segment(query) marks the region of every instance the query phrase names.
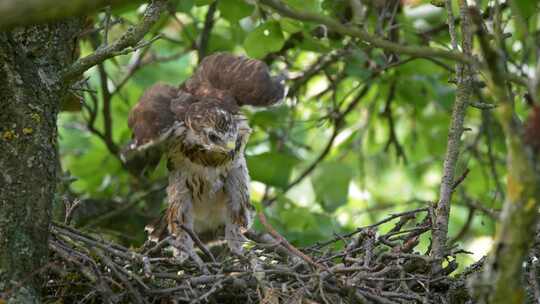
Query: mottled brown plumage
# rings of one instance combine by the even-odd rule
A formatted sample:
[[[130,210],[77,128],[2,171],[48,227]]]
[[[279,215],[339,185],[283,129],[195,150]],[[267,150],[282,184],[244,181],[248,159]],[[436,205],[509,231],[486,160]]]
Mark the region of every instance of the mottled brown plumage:
[[[163,84],[157,84],[148,89],[130,113],[128,124],[133,131],[133,141],[122,154],[128,167],[135,173],[145,173],[156,165],[162,155],[167,157],[169,173],[169,185],[167,189],[169,206],[162,219],[148,228],[151,239],[158,240],[168,233],[175,236],[177,249],[192,256],[193,241],[182,227],[186,227],[201,236],[224,235],[232,252],[240,253],[244,230],[250,227],[254,212],[249,199],[249,177],[244,152],[250,131],[246,118],[239,114],[239,107],[244,105],[267,106],[277,102],[283,97],[284,89],[278,78],[271,77],[266,65],[260,61],[218,52],[204,59],[192,77],[178,88]]]
[[[279,77],[271,77],[267,66],[261,61],[244,57],[238,57],[224,53],[219,53],[214,55],[206,57],[201,63],[196,72],[184,85],[184,90],[196,96],[207,96],[220,99],[222,102],[232,103],[237,106],[247,105],[258,106],[268,106],[277,102],[283,97],[284,89]]]

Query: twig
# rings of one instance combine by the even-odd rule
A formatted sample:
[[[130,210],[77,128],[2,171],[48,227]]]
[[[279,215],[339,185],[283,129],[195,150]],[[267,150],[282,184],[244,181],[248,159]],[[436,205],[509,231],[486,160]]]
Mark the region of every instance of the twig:
[[[210,258],[212,262],[216,262],[216,260],[214,256],[202,242],[199,238],[196,233],[184,225],[182,223],[180,226],[191,238],[199,248],[206,256]]]
[[[326,270],[327,268],[321,264],[317,263],[310,257],[303,253],[293,246],[282,236],[269,224],[263,212],[257,212],[259,219],[261,223],[269,233],[292,253],[297,256],[301,258],[308,263],[322,270]]]
[[[389,127],[389,136],[386,144],[383,151],[387,152],[391,145],[393,144],[395,148],[397,158],[402,158],[405,164],[407,164],[407,157],[404,150],[397,137],[393,116],[392,109],[392,102],[394,98],[396,90],[396,85],[397,81],[394,79],[390,85],[389,92],[386,101],[384,110],[382,114],[387,118]]]
[[[157,21],[162,11],[165,9],[167,1],[163,0],[153,0],[147,7],[143,15],[141,22],[135,26],[130,27],[119,39],[109,44],[100,46],[95,52],[85,57],[79,59],[63,71],[63,77],[64,83],[70,84],[74,81],[87,70],[93,66],[109,58],[129,52],[146,45],[139,43],[144,36]]]
[[[76,199],[72,202],[71,202],[68,200],[64,200],[65,210],[64,224],[66,225],[70,225],[73,215],[74,211],[80,206],[81,202],[81,200],[80,199]]]
[[[498,106],[494,104],[481,102],[469,101],[468,104],[471,107],[483,110],[488,110],[493,109],[497,107]]]
[[[456,180],[454,182],[452,186],[452,191],[455,191],[460,184],[465,180],[468,175],[470,171],[467,167],[460,177]]]
[[[102,95],[103,106],[102,110],[103,120],[103,139],[108,149],[113,155],[117,155],[119,151],[118,147],[114,141],[113,137],[112,120],[111,107],[112,97],[110,92],[108,88],[108,76],[105,70],[103,63],[98,63],[98,71],[100,80],[100,84]]]
[[[441,298],[447,298],[447,293],[430,291],[425,287],[431,284],[442,284],[446,286],[451,283],[446,274],[433,278],[427,274],[432,257],[414,253],[419,234],[427,232],[425,219],[418,222],[414,228],[406,228],[416,220],[418,212],[426,212],[426,208],[399,213],[381,220],[378,225],[400,218],[391,231],[379,236],[376,226],[358,230],[370,235],[366,242],[344,249],[330,248],[325,252],[313,251],[317,258],[314,267],[307,267],[314,259],[292,246],[270,226],[265,226],[272,235],[264,234],[274,242],[270,249],[283,248],[286,259],[276,250],[262,250],[257,246],[248,252],[250,259],[240,259],[236,257],[225,257],[218,262],[208,262],[203,264],[214,273],[205,273],[191,263],[179,263],[174,257],[166,256],[149,257],[115,244],[100,241],[71,227],[53,226],[50,246],[53,253],[52,260],[58,268],[54,273],[48,273],[47,300],[61,299],[75,303],[89,298],[106,303],[136,302],[143,303],[158,303],[170,298],[180,302],[239,303],[253,304],[262,302],[263,298],[257,294],[258,286],[264,285],[267,291],[279,298],[301,298],[330,303],[348,299],[355,303],[361,299],[375,303],[415,303],[438,304]],[[337,235],[333,242],[354,242],[351,235]],[[251,263],[255,257],[259,267],[255,272]],[[72,280],[75,276],[88,279],[88,283],[84,280]],[[434,299],[423,301],[427,295],[432,295]],[[393,237],[392,242],[382,241]],[[260,222],[268,224],[263,217]],[[395,238],[400,233],[404,238]]]
[[[206,55],[209,41],[212,29],[214,25],[214,17],[217,7],[217,0],[211,3],[206,14],[204,22],[204,26],[201,34],[199,39],[198,50],[198,57],[199,63]]]

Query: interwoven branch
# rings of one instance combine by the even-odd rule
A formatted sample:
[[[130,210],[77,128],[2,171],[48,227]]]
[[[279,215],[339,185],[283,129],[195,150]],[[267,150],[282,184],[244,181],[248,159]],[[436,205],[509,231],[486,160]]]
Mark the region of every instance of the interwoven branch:
[[[296,303],[314,301],[320,303],[337,303],[345,301],[351,303],[450,303],[457,283],[447,275],[455,269],[455,263],[450,263],[439,277],[430,276],[431,258],[418,252],[419,238],[431,229],[427,207],[391,216],[375,224],[301,250],[304,255],[323,267],[317,267],[282,252],[275,239],[267,235],[247,234],[255,241],[244,257],[235,257],[223,253],[217,262],[207,260],[203,271],[193,262],[179,262],[168,254],[163,243],[148,245],[136,251],[111,243],[68,226],[56,224],[51,227],[50,248],[53,254],[47,274],[49,278],[45,298],[51,302],[61,294],[64,301],[96,303],[118,302],[149,303],[174,299],[180,303],[276,303],[281,299],[296,299]],[[393,228],[383,234],[376,233],[381,225],[393,223]],[[435,286],[437,290],[428,290],[426,286]],[[428,293],[432,296],[425,300]]]

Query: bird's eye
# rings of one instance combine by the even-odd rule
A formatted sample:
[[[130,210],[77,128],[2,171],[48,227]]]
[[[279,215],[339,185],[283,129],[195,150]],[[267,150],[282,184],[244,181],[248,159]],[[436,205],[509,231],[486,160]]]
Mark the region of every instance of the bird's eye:
[[[215,133],[211,133],[210,135],[209,133],[209,137],[210,141],[212,141],[214,143],[218,142],[220,139]]]

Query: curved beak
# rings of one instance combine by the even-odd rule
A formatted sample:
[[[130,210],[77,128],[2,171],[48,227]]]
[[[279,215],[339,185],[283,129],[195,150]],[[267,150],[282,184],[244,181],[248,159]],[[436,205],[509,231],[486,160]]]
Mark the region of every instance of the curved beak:
[[[215,147],[212,149],[216,149],[221,153],[227,154],[231,155],[235,153],[236,144],[235,141],[234,141],[230,140],[232,141],[223,142],[217,145],[212,146]]]
[[[229,150],[234,150],[236,146],[236,142],[233,140],[229,140],[231,141],[227,141],[225,145],[225,147]]]

